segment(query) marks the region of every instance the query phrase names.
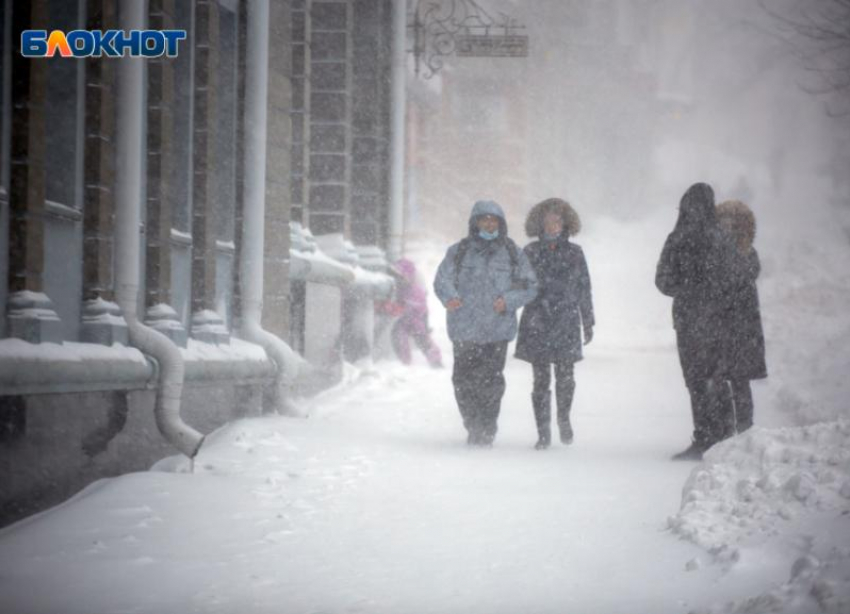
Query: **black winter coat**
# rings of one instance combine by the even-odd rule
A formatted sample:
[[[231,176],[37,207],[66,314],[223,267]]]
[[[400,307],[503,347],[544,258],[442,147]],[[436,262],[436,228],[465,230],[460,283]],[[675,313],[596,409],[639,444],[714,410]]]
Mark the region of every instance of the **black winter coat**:
[[[731,307],[727,369],[728,379],[759,379],[767,377],[765,354],[765,345],[756,280],[760,272],[760,261],[755,249],[751,248],[746,255],[739,255],[740,261],[743,265],[744,277],[734,290]]]
[[[540,240],[530,243],[524,250],[538,278],[538,296],[524,308],[520,322],[515,354],[516,358],[533,363],[542,364],[564,361],[575,362],[582,359],[582,326],[591,328],[594,324],[590,277],[582,249],[563,235],[554,241]]]
[[[673,321],[676,331],[679,356],[685,382],[690,387],[708,379],[727,379],[729,347],[731,347],[733,300],[735,289],[742,285],[743,272],[735,245],[719,228],[714,210],[713,193],[706,184],[697,184],[690,188],[681,201],[679,218],[676,229],[668,236],[658,263],[656,273],[656,286],[663,294],[673,297]]]

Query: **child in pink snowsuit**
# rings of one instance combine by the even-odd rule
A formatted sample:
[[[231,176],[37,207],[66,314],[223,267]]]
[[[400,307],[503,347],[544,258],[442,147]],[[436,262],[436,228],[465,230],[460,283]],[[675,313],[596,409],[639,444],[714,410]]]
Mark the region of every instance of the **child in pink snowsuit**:
[[[432,367],[442,367],[441,352],[431,338],[428,320],[427,294],[424,287],[417,278],[416,267],[412,261],[402,258],[395,263],[394,267],[398,275],[397,298],[397,307],[400,315],[391,332],[393,347],[400,361],[405,364],[412,364],[412,355],[410,343],[411,337],[423,353]]]

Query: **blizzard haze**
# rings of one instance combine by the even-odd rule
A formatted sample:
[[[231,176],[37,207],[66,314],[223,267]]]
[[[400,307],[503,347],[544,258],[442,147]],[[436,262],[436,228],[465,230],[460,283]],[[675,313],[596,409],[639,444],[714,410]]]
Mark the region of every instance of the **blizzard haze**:
[[[193,464],[179,455],[162,459],[151,470],[95,483],[70,501],[0,531],[0,611],[17,614],[328,613],[845,614],[850,611],[850,211],[847,116],[839,115],[841,91],[821,91],[811,64],[817,46],[795,36],[762,7],[794,15],[816,2],[634,0],[487,0],[494,14],[501,10],[527,25],[531,52],[527,60],[450,59],[432,79],[408,77],[409,131],[406,254],[416,262],[428,289],[447,246],[465,235],[469,211],[477,198],[494,198],[506,208],[512,235],[523,246],[522,222],[532,204],[550,195],[569,199],[583,220],[578,242],[588,258],[597,323],[595,336],[576,368],[575,444],[535,451],[531,366],[509,357],[498,437],[492,449],[469,449],[451,390],[451,353],[442,305],[430,294],[431,323],[449,369],[429,369],[420,353],[409,368],[388,357],[346,366],[341,385],[312,398],[295,400],[302,417],[267,416],[237,421],[211,434]],[[669,456],[687,446],[693,426],[676,350],[670,303],[653,285],[656,263],[684,190],[698,180],[711,183],[719,200],[738,197],[752,206],[759,224],[755,242],[764,266],[758,282],[767,348],[768,379],[754,383],[755,427],[712,448],[701,463],[672,462]]]

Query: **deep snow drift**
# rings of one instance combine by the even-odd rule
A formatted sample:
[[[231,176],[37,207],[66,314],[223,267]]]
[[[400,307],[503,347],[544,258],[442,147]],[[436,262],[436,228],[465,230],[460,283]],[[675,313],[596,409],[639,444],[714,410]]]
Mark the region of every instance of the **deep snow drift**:
[[[586,612],[625,613],[748,612],[848,612],[850,602],[850,426],[846,420],[850,365],[850,249],[836,236],[812,244],[804,233],[791,236],[767,228],[755,241],[765,265],[760,287],[768,345],[769,380],[754,384],[757,428],[711,449],[703,463],[674,463],[668,457],[689,443],[690,414],[675,352],[669,302],[652,285],[656,258],[675,213],[637,223],[588,219],[579,241],[588,256],[598,320],[596,337],[576,371],[575,445],[538,452],[530,404],[531,368],[509,359],[500,432],[493,450],[468,450],[452,395],[449,370],[429,370],[421,356],[411,369],[386,361],[348,367],[344,384],[300,404],[306,418],[266,417],[239,421],[212,433],[193,466],[180,455],[161,460],[151,471],[98,482],[64,505],[0,531],[0,611],[16,613],[315,612]],[[410,251],[430,275],[442,254],[430,244]],[[450,357],[440,306],[434,304],[431,317],[446,358]]]

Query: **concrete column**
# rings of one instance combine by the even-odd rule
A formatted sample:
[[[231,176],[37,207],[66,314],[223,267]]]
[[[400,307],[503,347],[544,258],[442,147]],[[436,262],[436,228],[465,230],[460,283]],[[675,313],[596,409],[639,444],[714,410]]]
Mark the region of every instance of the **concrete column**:
[[[197,0],[195,16],[195,45],[193,159],[193,198],[192,221],[193,250],[192,259],[192,309],[193,315],[192,336],[206,341],[219,342],[218,336],[206,334],[212,330],[221,330],[221,318],[214,314],[216,294],[216,235],[214,203],[216,186],[216,148],[217,126],[216,120],[218,51],[219,43],[219,8],[216,0]]]
[[[389,118],[390,103],[388,90],[385,85],[391,66],[390,46],[392,33],[388,26],[391,6],[389,2],[370,0],[354,0],[352,39],[352,78],[351,93],[352,115],[351,198],[351,237],[356,245],[386,245],[387,236],[388,190],[389,170],[387,166],[387,153],[390,133]]]
[[[81,341],[111,345],[116,342],[128,343],[127,326],[115,301],[113,270],[114,231],[115,127],[116,64],[107,58],[87,58],[85,77],[85,119],[84,142],[85,154],[83,196],[83,287],[80,337]],[[88,0],[86,10],[86,28],[101,30],[118,28],[116,4],[107,0]]]
[[[174,109],[176,105],[175,78],[175,59],[163,56],[150,59],[147,64],[148,84],[147,110],[146,267],[145,301],[147,309],[145,323],[164,334],[180,346],[185,346],[187,335],[173,306],[172,278],[172,240],[171,235],[177,190],[174,184],[173,166],[175,162],[174,147]],[[149,0],[149,24],[152,29],[175,29],[175,0]]]
[[[106,58],[87,58],[86,62],[84,204],[83,301],[99,299],[114,301],[113,262],[114,159],[115,111],[113,100],[115,95],[115,63]],[[87,7],[87,28],[101,30],[117,28],[116,4],[107,0],[89,0]]]
[[[22,57],[20,51],[21,32],[26,29],[49,29],[48,0],[34,0],[16,5],[12,12],[12,97],[9,223],[10,249],[8,283],[10,293],[8,299],[8,331],[10,335],[34,342],[46,341],[61,342],[62,336],[61,323],[49,298],[44,294],[45,234],[45,159],[46,153],[45,108],[48,63],[43,61],[35,61]]]
[[[390,193],[388,257],[392,260],[398,259],[403,254],[404,206],[405,119],[406,108],[406,0],[393,0],[392,88],[391,104],[392,114],[391,145],[390,151],[391,177],[391,189]]]
[[[264,274],[262,325],[264,329],[285,340],[290,338],[289,324],[290,296],[289,270],[291,187],[293,129],[290,121],[293,97],[292,78],[292,15],[289,1],[270,1],[269,38],[269,47],[265,200]]]
[[[170,252],[173,201],[175,192],[171,184],[171,177],[173,121],[172,109],[175,103],[173,59],[164,56],[148,60],[147,156],[147,245],[146,286],[147,302],[149,306],[161,303],[170,304],[171,269]],[[149,0],[149,23],[151,29],[174,29],[174,0]]]
[[[350,41],[352,12],[352,0],[313,0],[310,4],[310,70],[309,107],[310,118],[308,191],[309,227],[314,234],[347,233],[348,227],[350,188],[350,169],[351,137],[350,130],[351,108],[350,99],[351,77]]]
[[[310,47],[307,43],[310,13],[307,9],[307,0],[292,0],[290,13],[291,27],[290,31],[291,41],[290,55],[291,59],[291,178],[290,186],[291,202],[291,219],[306,228],[309,224],[309,211],[306,205],[307,177],[309,165],[308,145],[309,135],[309,111],[308,103],[310,87],[309,70]]]

